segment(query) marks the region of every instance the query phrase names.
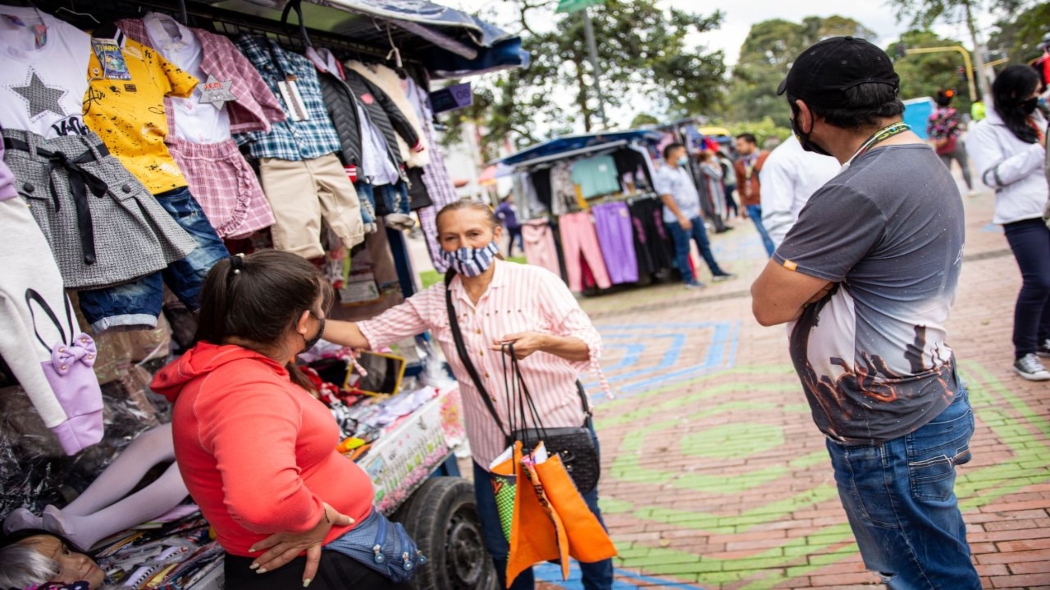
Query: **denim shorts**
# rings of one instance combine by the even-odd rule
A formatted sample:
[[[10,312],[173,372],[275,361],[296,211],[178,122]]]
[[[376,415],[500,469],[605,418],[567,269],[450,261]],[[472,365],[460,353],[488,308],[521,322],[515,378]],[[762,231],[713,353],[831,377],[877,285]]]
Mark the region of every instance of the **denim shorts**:
[[[380,201],[376,202],[376,214],[381,217],[393,213],[410,214],[410,204],[411,204],[406,183],[402,180],[394,184],[376,185],[373,187],[377,196],[380,197]]]
[[[155,327],[161,308],[165,284],[191,310],[199,309],[199,295],[206,275],[216,262],[229,256],[227,249],[212,227],[200,206],[186,187],[155,195],[157,201],[189,235],[198,246],[184,258],[172,263],[162,271],[140,277],[131,282],[103,289],[79,291],[80,308],[96,333],[113,328],[131,329]]]
[[[828,439],[827,444],[840,497],[867,568],[880,573],[891,590],[948,588],[962,590],[981,588],[979,577],[972,563],[963,520],[954,491],[956,467],[970,461],[969,441],[974,431],[974,419],[965,388],[960,388],[953,401],[938,417],[912,433],[878,445],[852,445]]]

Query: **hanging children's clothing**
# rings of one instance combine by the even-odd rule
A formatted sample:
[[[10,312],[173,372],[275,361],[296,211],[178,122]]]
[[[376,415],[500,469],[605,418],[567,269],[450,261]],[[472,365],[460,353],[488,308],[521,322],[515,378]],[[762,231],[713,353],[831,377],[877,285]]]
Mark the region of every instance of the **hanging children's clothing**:
[[[183,258],[197,245],[161,206],[149,191],[114,158],[96,134],[65,136],[48,139],[25,131],[7,128],[3,130],[6,162],[15,176],[15,187],[25,199],[50,246],[68,289],[98,288],[121,283],[159,270]]]
[[[546,268],[556,275],[560,277],[561,273],[558,257],[557,247],[553,230],[547,221],[542,219],[527,221],[521,225],[526,260],[528,264]]]
[[[0,84],[5,90],[0,101],[0,128],[24,130],[46,138],[85,133],[82,114],[88,83],[85,75],[91,50],[90,36],[64,21],[31,7],[0,6],[0,53],[4,62],[0,72]]]
[[[117,22],[118,27],[131,39],[155,49],[170,62],[202,81],[188,98],[168,96],[165,103],[170,132],[165,141],[178,166],[187,180],[191,191],[220,237],[239,238],[274,224],[273,213],[255,174],[232,139],[231,132],[268,131],[271,123],[285,120],[285,115],[275,97],[257,71],[226,37],[198,29],[187,28],[169,16],[150,12],[143,19],[124,19]]]
[[[441,150],[433,150],[430,155],[430,163],[424,167],[423,181],[433,205],[417,211],[433,264],[438,271],[444,273],[448,268],[448,264],[441,255],[441,248],[437,242],[436,215],[441,208],[459,199],[456,189],[451,179]],[[421,121],[423,134],[428,144],[435,145],[433,125],[433,113],[427,101],[427,93],[420,85],[411,80],[409,98],[425,114]]]
[[[662,221],[663,207],[662,202],[657,198],[641,198],[631,202],[628,206],[635,229],[635,235],[638,241],[637,246],[644,248],[645,254],[636,256],[638,260],[645,261],[642,266],[644,272],[648,266],[648,272],[653,273],[673,269],[675,264],[675,258],[673,242]]]
[[[66,454],[72,455],[101,440],[103,432],[103,406],[100,386],[92,369],[96,354],[93,339],[79,331],[63,288],[63,282],[46,240],[23,199],[0,197],[0,232],[6,242],[0,253],[0,326],[0,354],[22,386],[47,427],[53,431]],[[0,165],[0,179],[4,169]]]
[[[569,287],[572,291],[580,292],[584,291],[584,264],[588,267],[598,287],[602,289],[609,288],[612,284],[608,274],[590,213],[580,212],[561,216],[559,222]]]
[[[552,193],[552,213],[558,216],[571,212],[579,210],[576,186],[572,178],[571,168],[572,164],[566,160],[555,164],[550,170],[550,182]]]
[[[89,95],[94,97],[85,108],[85,124],[100,135],[115,157],[153,193],[158,203],[198,246],[185,257],[170,264],[162,272],[139,277],[134,281],[102,289],[82,291],[78,297],[82,311],[96,332],[114,328],[126,329],[155,326],[163,301],[163,284],[167,284],[190,310],[199,308],[199,294],[207,274],[215,263],[228,256],[228,252],[188,188],[188,184],[165,143],[169,128],[164,106],[167,96],[189,97],[197,85],[197,79],[166,60],[160,53],[128,37],[114,26],[96,29],[92,42],[93,54],[89,60]]]
[[[273,210],[276,222],[272,229],[274,247],[308,258],[323,256],[325,251],[320,241],[322,216],[346,247],[351,248],[364,241],[364,227],[357,193],[336,153],[340,148],[339,138],[327,112],[315,67],[307,58],[284,50],[269,37],[243,36],[235,43],[257,70],[270,89],[279,99],[288,118],[283,122],[273,123],[269,132],[256,131],[238,135],[236,140],[246,146],[249,155],[258,159],[263,188]]]
[[[399,110],[413,128],[417,139],[416,143],[409,143],[406,135],[397,139],[397,146],[407,166],[413,168],[425,167],[430,161],[430,150],[426,149],[429,144],[425,139],[420,119],[417,114],[417,110],[412,106],[407,86],[408,79],[402,77],[392,69],[382,64],[364,64],[359,61],[350,61],[346,63],[350,69],[360,74],[370,82],[383,91],[391,100],[395,108]]]
[[[627,205],[621,201],[596,205],[592,207],[597,237],[611,282],[617,284],[637,282],[639,278],[637,260],[634,248],[634,235],[632,221]]]

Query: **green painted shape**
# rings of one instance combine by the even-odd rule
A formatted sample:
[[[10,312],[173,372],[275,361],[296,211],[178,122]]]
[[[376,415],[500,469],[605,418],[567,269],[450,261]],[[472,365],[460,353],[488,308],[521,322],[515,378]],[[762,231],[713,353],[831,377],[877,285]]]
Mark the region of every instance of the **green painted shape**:
[[[1050,422],[1035,412],[978,363],[964,361],[960,363],[969,382],[970,397],[975,413],[1014,454],[1005,462],[969,472],[966,466],[960,467],[956,487],[960,508],[966,510],[979,508],[1026,487],[1050,481],[1050,447],[1036,435],[1050,437]],[[641,568],[647,574],[672,576],[705,585],[747,582],[741,589],[769,588],[802,577],[857,553],[857,547],[848,523],[826,526],[819,532],[804,537],[788,538],[783,545],[762,551],[743,559],[722,560],[701,556],[696,564],[681,561],[679,556],[662,557],[665,552],[683,553],[674,549],[648,546],[636,541],[619,562],[628,569],[638,567],[633,555],[646,550],[645,557],[650,560],[664,560],[662,564]],[[837,496],[834,485],[825,484],[811,490],[809,499],[796,496],[774,502],[733,517],[668,509],[638,509],[633,514],[640,519],[672,524],[714,534],[737,533],[752,529],[756,524],[780,520],[801,506],[820,502]],[[794,466],[809,466],[827,460],[825,452],[817,452],[790,462]],[[744,372],[751,368],[740,368],[696,379],[692,384],[723,376],[731,372]],[[645,446],[643,437],[632,442],[636,451]],[[761,374],[777,373],[783,370],[766,368]],[[1006,407],[1017,413],[1017,419],[1007,412]],[[617,508],[623,510],[628,503],[623,501]],[[997,397],[1006,403],[997,403]]]
[[[707,458],[726,459],[748,456],[768,451],[784,444],[783,430],[779,426],[759,423],[734,423],[721,425],[682,437],[679,445],[683,454]]]

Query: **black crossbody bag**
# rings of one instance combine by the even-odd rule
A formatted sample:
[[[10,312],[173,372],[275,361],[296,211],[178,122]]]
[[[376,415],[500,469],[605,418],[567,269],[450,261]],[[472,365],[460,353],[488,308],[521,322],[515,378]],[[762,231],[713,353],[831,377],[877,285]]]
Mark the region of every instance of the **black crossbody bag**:
[[[469,356],[461,332],[453,303],[450,284],[456,273],[450,270],[445,276],[447,314],[457,352],[494,421],[505,436],[505,442],[509,446],[516,441],[522,441],[524,449],[531,450],[542,440],[548,453],[558,454],[580,493],[585,495],[596,488],[600,475],[600,462],[592,435],[592,426],[590,410],[586,394],[581,384],[577,381],[577,389],[586,418],[583,426],[574,427],[544,428],[537,415],[535,427],[515,430],[508,433],[496,411],[491,398]],[[520,395],[527,399],[511,400],[512,404],[531,405],[531,395],[526,386],[516,359],[513,360],[510,378],[516,380]]]

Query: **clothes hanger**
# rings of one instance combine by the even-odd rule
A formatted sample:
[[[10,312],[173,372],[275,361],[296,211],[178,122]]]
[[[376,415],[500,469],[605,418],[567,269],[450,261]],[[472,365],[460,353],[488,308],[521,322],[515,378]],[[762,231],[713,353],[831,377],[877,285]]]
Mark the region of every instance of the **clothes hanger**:
[[[89,13],[85,12],[79,12],[64,6],[61,6],[55,10],[56,16],[58,13],[65,12],[77,16],[89,18],[97,24],[102,24],[96,17]],[[31,2],[28,3],[35,8],[37,7]]]
[[[304,48],[312,48],[313,46],[306,29],[301,6],[301,0],[291,0],[284,8],[281,19],[282,24],[287,25],[290,11],[294,9],[298,19],[299,31]]]

